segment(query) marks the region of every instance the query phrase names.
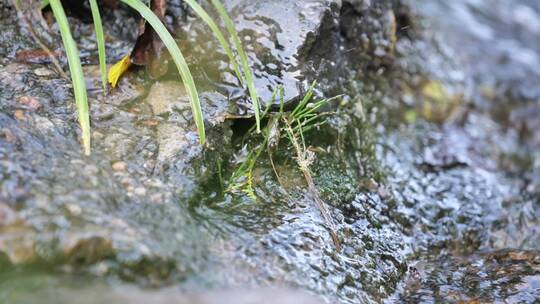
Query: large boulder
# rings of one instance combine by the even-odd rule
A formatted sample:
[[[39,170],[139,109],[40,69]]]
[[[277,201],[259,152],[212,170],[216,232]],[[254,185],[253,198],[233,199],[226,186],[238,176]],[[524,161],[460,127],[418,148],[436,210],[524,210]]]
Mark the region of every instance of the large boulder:
[[[372,73],[380,73],[393,62],[397,33],[398,21],[396,15],[403,14],[400,4],[394,4],[390,1],[358,1],[324,0],[294,1],[245,1],[232,0],[224,2],[233,19],[237,30],[247,52],[250,64],[254,71],[256,88],[264,103],[280,104],[278,98],[270,101],[273,91],[280,85],[284,85],[285,102],[293,102],[300,99],[314,80],[318,81],[323,94],[341,94],[353,79]],[[243,100],[247,94],[241,90],[223,51],[214,39],[207,39],[213,35],[204,23],[194,17],[190,19],[186,32],[179,36],[187,36],[188,43],[185,47],[191,51],[198,65],[202,65],[229,97],[238,104],[241,112],[246,110]]]

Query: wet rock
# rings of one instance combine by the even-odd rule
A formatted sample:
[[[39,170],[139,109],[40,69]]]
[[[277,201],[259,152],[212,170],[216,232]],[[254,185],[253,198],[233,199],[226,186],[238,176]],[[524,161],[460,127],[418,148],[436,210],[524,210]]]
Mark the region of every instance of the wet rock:
[[[348,0],[347,2],[351,4],[354,8],[357,13],[362,13],[366,11],[371,5],[371,0]]]
[[[33,231],[25,222],[18,213],[6,204],[0,202],[0,254],[7,256],[8,260],[11,264],[17,264],[28,263],[34,261],[36,257],[36,253],[34,248]]]
[[[43,68],[38,68],[34,70],[34,73],[38,76],[52,76],[56,73],[54,71],[48,68],[47,68],[41,67]]]
[[[519,301],[536,297],[538,234],[538,155],[533,153],[537,91],[525,75],[535,68],[522,63],[536,56],[524,49],[537,47],[527,39],[519,39],[517,49],[496,41],[495,32],[510,36],[508,28],[487,18],[485,27],[478,11],[499,18],[505,10],[530,19],[532,7],[515,9],[508,0],[497,6],[484,1],[418,2],[416,8],[442,7],[439,26],[466,30],[465,41],[460,30],[448,32],[448,43],[466,59],[456,64],[460,56],[429,40],[410,41],[408,10],[396,1],[324,1],[270,2],[226,0],[244,42],[265,102],[276,85],[283,81],[288,101],[299,97],[311,79],[319,79],[322,91],[357,94],[340,102],[343,111],[327,120],[329,125],[305,136],[319,147],[314,177],[335,221],[344,250],[336,253],[323,220],[304,188],[304,180],[296,175],[294,162],[285,163],[284,185],[275,181],[272,169],[262,160],[257,163],[255,185],[257,200],[223,191],[230,170],[232,132],[226,119],[231,103],[247,110],[246,96],[205,28],[188,16],[187,51],[202,88],[200,93],[210,147],[199,146],[189,107],[178,81],[154,84],[146,98],[136,75],[107,97],[90,98],[95,153],[88,158],[80,155],[79,130],[68,81],[36,71],[36,66],[8,63],[18,45],[8,43],[0,71],[0,192],[5,222],[0,239],[0,251],[13,263],[34,262],[80,274],[86,271],[99,275],[113,274],[118,278],[156,286],[172,283],[181,287],[294,286],[308,290],[331,303],[381,302],[397,291],[397,300],[499,300],[490,294],[491,288],[507,299],[513,299],[508,290],[519,290]],[[409,110],[420,103],[439,104],[441,109],[424,116],[440,123],[431,123],[418,116],[405,126],[400,118],[404,107]],[[41,104],[38,111],[22,110],[19,101],[22,96],[34,96]],[[134,296],[151,299],[162,296],[139,291],[119,294],[120,300]],[[483,91],[482,95],[467,94],[468,80]],[[532,253],[499,254],[513,247],[530,249]],[[517,27],[534,33],[534,28],[512,17]],[[501,62],[508,62],[509,71],[491,71]],[[449,112],[456,107],[460,110],[458,119],[449,119]],[[477,59],[481,66],[469,80],[468,76]],[[230,297],[239,301],[241,295],[217,295],[218,301]],[[484,286],[485,277],[503,281]],[[400,115],[383,117],[394,106]],[[390,76],[389,69],[400,77],[408,77],[402,82]],[[77,25],[78,33],[84,36],[85,25]],[[356,115],[347,113],[348,106],[356,108]],[[287,151],[278,151],[279,157],[290,157]],[[221,93],[206,91],[216,85]],[[478,254],[483,250],[493,251],[494,255]],[[260,293],[264,300],[278,298]],[[77,297],[92,290],[75,291]],[[94,66],[93,83],[99,83]],[[501,164],[506,154],[509,165]],[[514,157],[526,160],[519,165]],[[475,286],[463,285],[471,279]]]
[[[113,254],[113,250],[112,243],[110,239],[110,234],[105,231],[101,233],[95,232],[70,233],[63,236],[60,240],[59,246],[63,256],[73,264],[89,264],[103,259]]]
[[[339,89],[348,85],[350,80],[365,73],[369,73],[368,69],[376,70],[392,62],[397,36],[396,32],[397,22],[390,1],[328,1],[324,0],[267,2],[230,0],[225,2],[245,47],[255,75],[255,83],[262,101],[280,104],[278,99],[270,100],[273,91],[281,83],[284,87],[286,102],[297,100],[303,95],[313,80],[318,80],[325,94],[343,94]],[[186,34],[189,38],[190,51],[205,59],[203,66],[209,75],[220,75],[215,80],[239,106],[240,113],[250,108],[240,95],[244,92],[238,90],[238,82],[228,63],[222,59],[227,57],[214,51],[221,52],[215,41],[207,39],[211,34],[204,24],[194,21],[190,28],[194,28]]]
[[[186,129],[175,124],[160,124],[157,131],[159,151],[158,154],[158,161],[163,162],[169,160],[169,161],[177,155],[181,151],[187,149],[188,143],[186,140]]]
[[[388,196],[380,197],[377,188],[358,194],[358,177],[348,171],[357,168],[336,160],[334,152],[344,151],[343,147],[327,143],[327,151],[318,156],[314,168],[314,180],[327,204],[335,221],[343,251],[336,252],[326,226],[311,198],[305,192],[305,181],[293,166],[277,165],[281,179],[279,183],[273,181],[273,169],[264,167],[263,161],[254,174],[258,201],[249,200],[249,205],[236,197],[226,198],[217,205],[214,199],[206,199],[196,205],[202,217],[213,218],[226,216],[232,218],[226,223],[232,226],[234,236],[221,250],[225,264],[219,270],[233,281],[245,284],[255,284],[259,281],[277,282],[307,288],[331,303],[352,303],[377,301],[390,295],[406,271],[406,253],[410,251],[406,236],[400,230],[402,224],[394,220],[399,217],[398,208]],[[345,127],[343,143],[350,144],[364,138],[359,132],[349,138]],[[364,150],[370,141],[365,141],[358,146]],[[318,131],[319,138],[328,131],[324,129]],[[284,190],[280,186],[285,186],[288,195],[280,196]],[[370,166],[366,160],[364,164],[366,169]],[[266,208],[260,209],[258,204],[263,204]],[[279,204],[273,203],[278,198]]]
[[[453,256],[445,256],[425,261],[420,272],[421,279],[419,284],[413,289],[409,287],[405,293],[393,299],[395,301],[417,302],[444,301],[466,302],[470,301],[482,303],[490,303],[502,298],[509,302],[534,303],[540,296],[538,285],[540,281],[539,262],[539,253],[535,251],[522,251],[506,250],[492,252],[465,257]]]
[[[405,230],[428,243],[416,243],[415,249],[425,253],[414,259],[421,265],[414,279],[406,280],[394,301],[430,302],[438,300],[492,302],[500,301],[534,303],[538,295],[534,287],[538,277],[534,271],[538,245],[538,223],[536,219],[540,210],[537,198],[525,189],[530,185],[529,178],[534,175],[534,163],[538,157],[528,149],[536,145],[535,138],[529,130],[537,124],[534,113],[538,99],[530,80],[538,78],[537,72],[528,72],[538,61],[533,54],[539,46],[528,43],[537,34],[511,16],[517,2],[457,1],[451,3],[419,1],[413,6],[425,16],[436,36],[445,37],[432,44],[438,50],[426,59],[430,61],[422,68],[443,81],[445,90],[429,88],[427,94],[432,102],[438,96],[461,96],[461,102],[453,103],[456,110],[450,117],[447,110],[442,127],[415,121],[415,128],[397,136],[403,144],[410,135],[418,139],[411,145],[389,148],[395,151],[423,151],[406,161],[401,157],[387,159],[382,162],[394,169],[390,180],[397,190],[393,194],[401,211]],[[540,7],[527,0],[518,2],[522,9],[537,11]],[[425,98],[426,92],[421,81],[415,80]],[[522,248],[531,251],[518,253],[512,248]],[[399,168],[404,164],[413,162],[418,165]],[[457,92],[458,94],[432,94],[438,92]],[[508,28],[522,29],[519,35]],[[417,169],[422,171],[417,178],[413,177]],[[421,53],[426,53],[426,48],[420,46]],[[421,100],[416,97],[411,99],[413,103]]]
[[[0,44],[4,47],[0,51],[0,64],[5,64],[15,58],[17,51],[27,49],[31,49],[36,47],[30,36],[22,34],[17,21],[15,19],[17,14],[15,13],[11,1],[3,1],[0,7],[0,26],[2,29],[0,36]]]
[[[0,203],[0,227],[7,226],[11,225],[18,221],[19,218],[16,212],[10,207],[6,204],[4,203]]]
[[[110,95],[109,103],[96,103],[91,99],[91,111],[96,114],[91,127],[104,133],[103,137],[95,137],[92,157],[84,157],[77,139],[79,130],[70,87],[66,80],[36,75],[31,66],[12,64],[0,67],[0,129],[4,130],[0,139],[0,199],[2,203],[2,217],[0,251],[11,264],[23,264],[71,265],[77,268],[85,268],[101,262],[107,262],[106,273],[115,272],[133,278],[139,273],[162,279],[176,269],[175,275],[191,272],[194,263],[173,262],[183,254],[173,254],[171,249],[184,247],[183,252],[199,249],[201,239],[189,246],[162,246],[154,242],[157,231],[168,231],[169,244],[183,243],[191,238],[182,234],[194,228],[189,234],[194,236],[198,234],[196,227],[186,222],[187,214],[178,210],[177,203],[169,204],[173,193],[181,192],[180,184],[165,184],[154,178],[144,166],[157,158],[156,131],[153,126],[139,125],[139,118],[130,113],[131,109],[126,103],[129,89]],[[25,96],[36,96],[41,104],[39,111],[24,111],[24,120],[17,120],[12,114],[21,107],[20,99]],[[195,176],[188,177],[186,170],[173,172],[183,183],[194,180]],[[168,228],[138,224],[144,222],[149,224],[159,217]],[[171,155],[171,163],[185,155]],[[171,218],[168,222],[158,213],[168,214]],[[147,112],[138,114],[149,118],[152,114]],[[166,204],[156,210],[155,203]],[[129,161],[130,173],[124,169]],[[193,153],[191,160],[201,155]],[[189,169],[189,163],[186,159],[184,166]],[[117,163],[120,158],[125,165]],[[122,182],[127,179],[125,188]],[[147,217],[156,212],[155,216]]]
[[[524,105],[513,110],[509,115],[509,120],[513,126],[520,130],[520,137],[526,140],[535,146],[540,146],[540,135],[535,131],[540,129],[540,103],[534,104],[533,102],[532,104]]]
[[[282,289],[271,289],[267,288],[255,289],[236,289],[205,292],[193,292],[187,293],[171,288],[167,288],[155,291],[151,290],[140,290],[128,285],[124,285],[113,288],[97,283],[83,289],[77,286],[70,288],[65,288],[65,286],[58,286],[58,290],[52,287],[44,288],[33,294],[25,294],[17,292],[7,298],[13,303],[35,302],[39,298],[39,302],[48,304],[57,303],[71,303],[74,301],[81,303],[101,303],[118,302],[130,304],[137,304],[150,303],[163,304],[167,303],[174,304],[207,304],[230,303],[246,304],[250,303],[265,304],[320,304],[324,302],[303,292],[281,288]],[[54,286],[54,282],[49,284]]]
[[[158,82],[154,83],[150,89],[146,98],[146,102],[151,106],[152,110],[155,115],[161,115],[169,112],[174,108],[182,110],[189,107],[189,101],[187,98],[186,92],[182,84],[176,81]]]
[[[34,234],[30,231],[23,228],[19,230],[15,228],[8,231],[2,228],[2,236],[0,239],[0,254],[7,256],[9,263],[16,265],[34,262],[37,258],[37,254],[35,251],[35,247]]]

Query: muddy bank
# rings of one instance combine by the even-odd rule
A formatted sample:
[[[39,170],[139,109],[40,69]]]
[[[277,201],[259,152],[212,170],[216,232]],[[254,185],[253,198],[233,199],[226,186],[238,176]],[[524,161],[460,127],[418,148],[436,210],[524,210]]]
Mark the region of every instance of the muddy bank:
[[[248,149],[256,147],[257,137],[244,146],[238,140],[250,120],[229,120],[228,115],[249,113],[244,92],[208,31],[183,7],[172,13],[179,38],[200,84],[210,147],[199,147],[185,93],[174,73],[155,80],[137,69],[121,81],[120,87],[102,96],[96,68],[91,65],[92,26],[72,18],[78,38],[87,52],[93,137],[93,155],[85,158],[80,152],[79,133],[70,86],[49,64],[20,61],[20,50],[39,49],[15,20],[12,7],[3,4],[0,42],[6,45],[0,65],[0,299],[24,302],[29,285],[51,303],[63,298],[67,303],[74,293],[130,301],[126,294],[165,299],[193,292],[209,303],[222,290],[238,301],[246,288],[267,300],[268,296],[259,288],[284,288],[283,302],[305,298],[290,288],[310,292],[307,303],[353,303],[458,300],[533,302],[538,296],[539,204],[540,182],[536,107],[534,63],[539,49],[531,40],[538,34],[532,21],[540,11],[533,2],[524,0],[510,10],[510,2],[501,0],[494,4],[466,0],[452,2],[320,1],[290,2],[227,1],[255,71],[257,87],[267,103],[275,84],[283,84],[291,107],[312,80],[319,80],[319,95],[346,94],[327,107],[334,112],[325,126],[306,134],[306,140],[318,152],[311,171],[336,224],[343,251],[337,252],[289,149],[283,148],[274,155],[281,181],[277,180],[267,156],[260,158],[253,173],[255,200],[249,194],[224,192],[227,180]],[[110,15],[132,16],[122,10],[106,13],[115,44],[112,59],[129,50],[130,35],[113,22]],[[74,277],[82,284],[70,284]]]

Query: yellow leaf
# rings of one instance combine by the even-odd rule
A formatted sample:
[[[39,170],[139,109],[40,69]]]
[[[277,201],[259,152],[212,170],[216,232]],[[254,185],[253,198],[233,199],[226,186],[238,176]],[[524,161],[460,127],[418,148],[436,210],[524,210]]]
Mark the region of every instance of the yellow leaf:
[[[130,55],[126,55],[126,56],[112,66],[110,68],[108,74],[108,80],[112,87],[115,88],[120,78],[127,70],[130,67],[131,63]]]

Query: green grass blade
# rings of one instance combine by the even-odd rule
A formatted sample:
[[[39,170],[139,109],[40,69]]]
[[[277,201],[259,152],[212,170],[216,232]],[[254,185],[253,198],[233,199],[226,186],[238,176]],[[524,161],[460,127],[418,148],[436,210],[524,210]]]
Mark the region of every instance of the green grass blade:
[[[313,81],[307,92],[304,96],[301,102],[297,105],[293,111],[292,110],[291,116],[295,116],[296,113],[304,109],[306,105],[310,100],[313,95],[313,92],[316,85],[316,81]]]
[[[223,48],[230,61],[233,66],[235,73],[241,83],[244,83],[243,78],[241,73],[236,59],[226,39],[216,23],[208,14],[203,7],[200,6],[196,1],[192,0],[184,0],[193,10],[210,28],[220,44]]]
[[[316,115],[315,116],[309,117],[307,117],[301,121],[301,125],[299,120],[297,120],[298,124],[294,127],[294,130],[297,131],[301,129],[305,131],[305,130],[309,125],[310,123],[315,121],[322,118],[320,117],[322,116]]]
[[[265,108],[264,112],[262,113],[261,118],[264,118],[268,113],[273,103],[278,92],[279,88],[276,87],[273,91],[271,97],[270,101],[268,101],[268,103]]]
[[[98,5],[96,0],[90,0],[90,5],[94,24],[96,39],[98,50],[99,61],[101,78],[102,84],[104,91],[106,91],[107,83],[107,69],[106,62],[105,43],[102,23]]]
[[[134,9],[149,23],[159,36],[170,53],[172,58],[178,69],[185,87],[188,93],[193,114],[194,119],[197,127],[200,143],[204,145],[205,143],[205,136],[204,121],[200,103],[196,87],[191,73],[183,55],[175,41],[161,21],[144,3],[139,0],[122,0],[122,2]]]
[[[280,114],[283,114],[284,112],[284,88],[282,84],[279,87],[280,109]]]
[[[42,0],[40,3],[40,9],[42,9],[46,8],[49,4],[49,0]]]
[[[79,121],[81,127],[84,150],[86,155],[90,154],[91,148],[90,124],[88,102],[84,76],[77,47],[70,30],[68,21],[62,6],[60,0],[50,0],[50,5],[56,20],[59,26],[62,39],[67,57],[72,80]]]
[[[298,131],[299,134],[301,139],[302,147],[303,148],[302,151],[306,151],[307,149],[306,150],[305,139],[303,133],[303,129],[301,128],[299,128]],[[298,123],[300,123],[299,120]]]
[[[329,102],[325,99],[318,101],[318,102],[306,105],[306,107],[295,115],[295,117],[299,118],[303,118],[304,116],[309,115],[313,113],[323,106]]]
[[[218,13],[223,20],[229,33],[233,40],[234,45],[239,55],[242,67],[248,88],[251,97],[256,120],[257,132],[260,133],[260,111],[259,102],[257,94],[255,87],[253,75],[248,63],[247,56],[242,46],[242,44],[235,29],[234,25],[230,17],[226,11],[222,3],[218,0],[211,0],[212,3],[218,12]]]

